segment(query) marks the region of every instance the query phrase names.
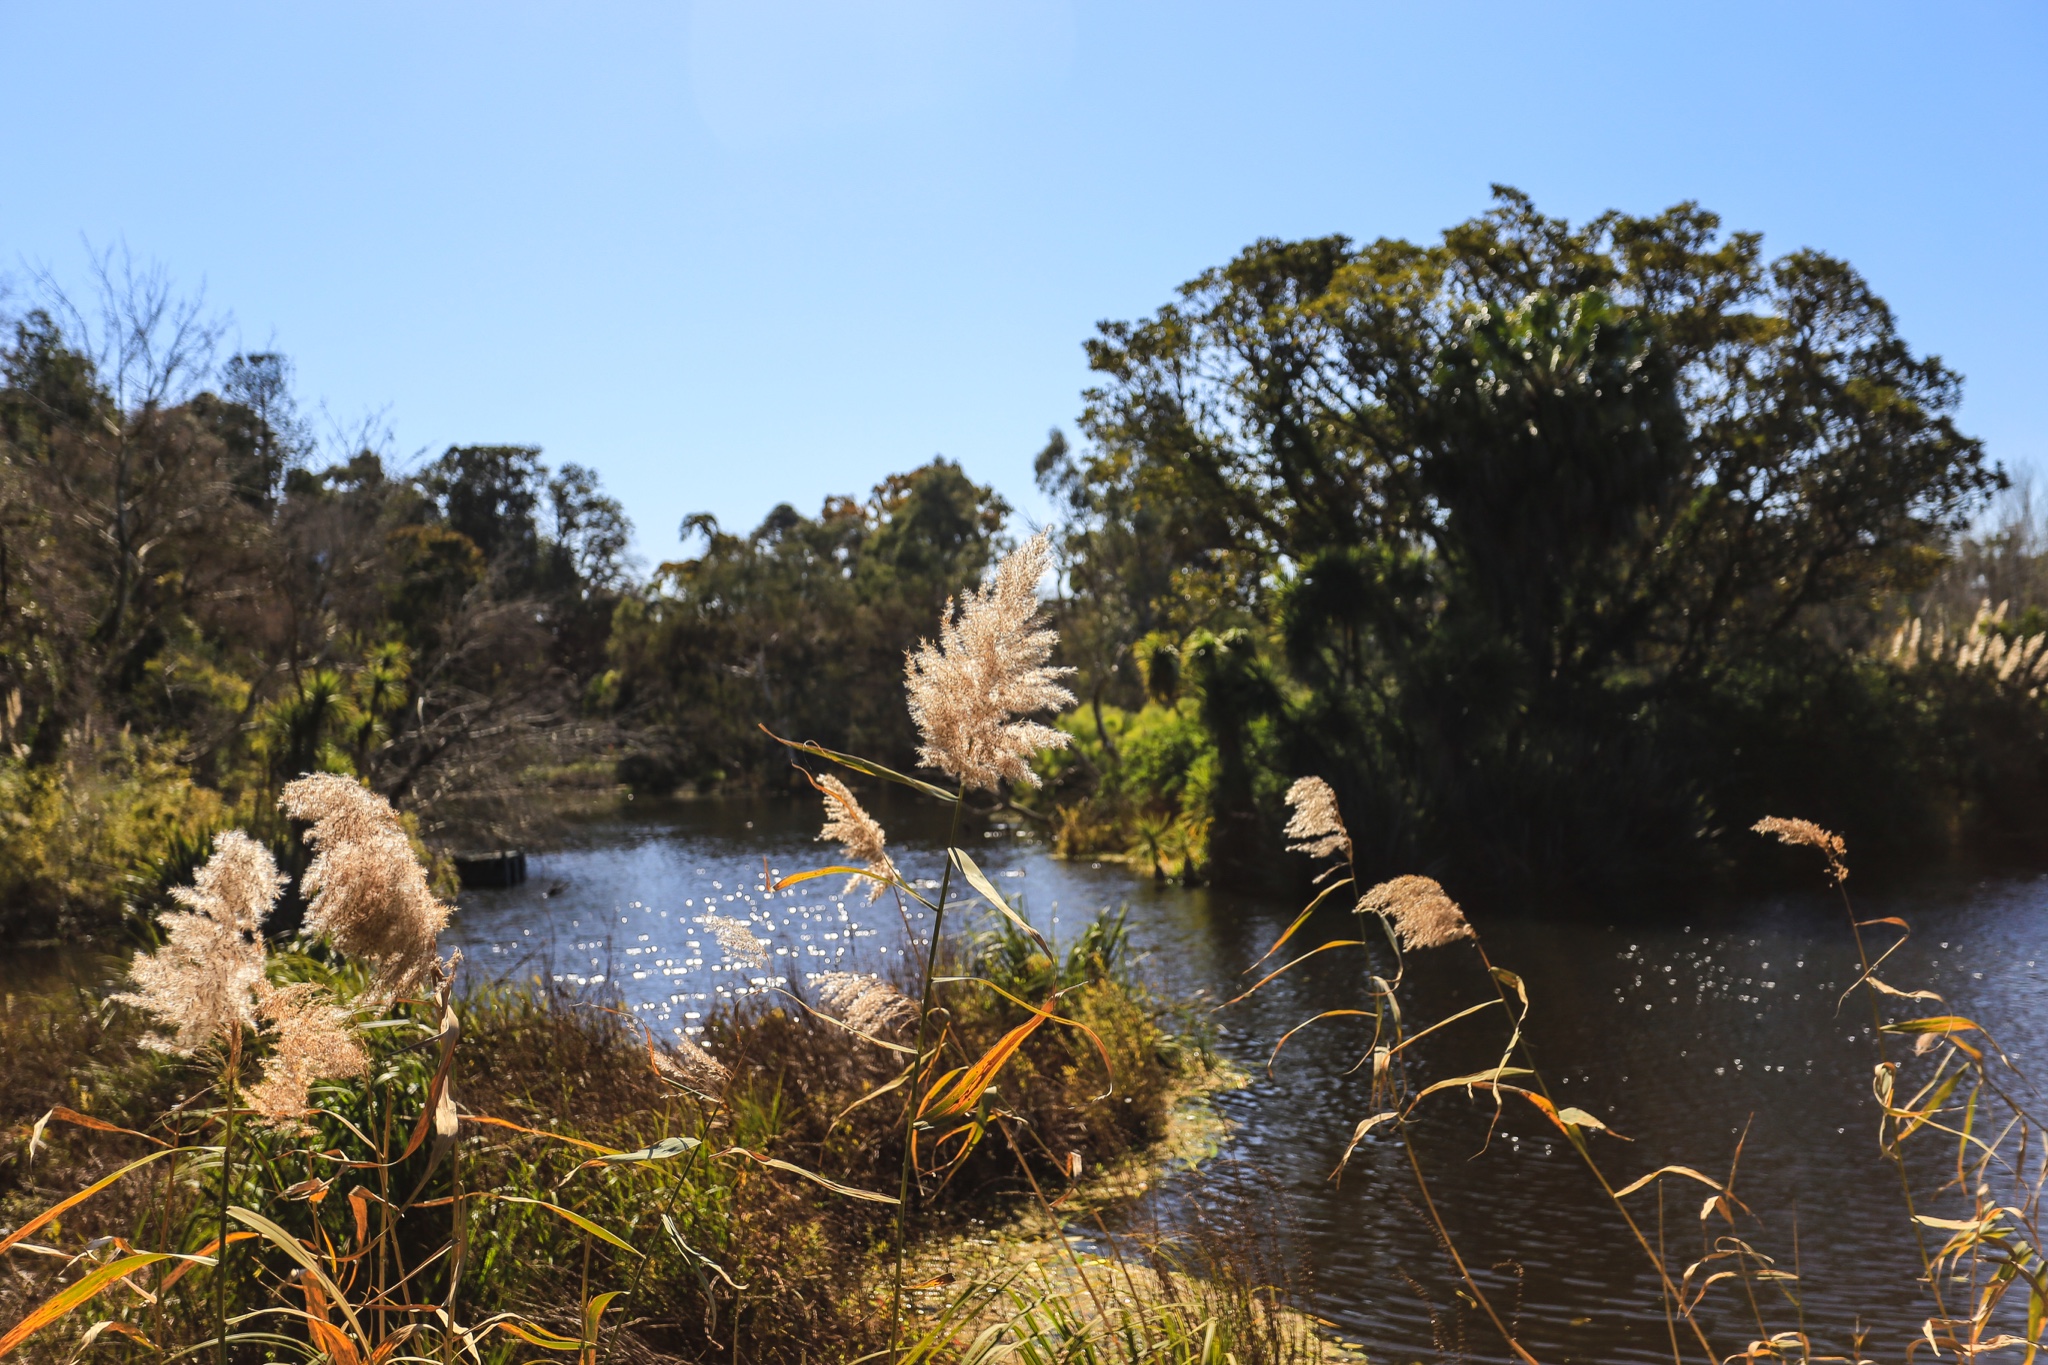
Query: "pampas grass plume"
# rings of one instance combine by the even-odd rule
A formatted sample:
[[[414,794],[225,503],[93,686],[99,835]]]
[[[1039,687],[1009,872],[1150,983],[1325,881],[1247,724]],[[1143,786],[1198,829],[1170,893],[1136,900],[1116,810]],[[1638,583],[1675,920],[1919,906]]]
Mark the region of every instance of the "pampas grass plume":
[[[1760,819],[1752,828],[1753,832],[1768,836],[1775,836],[1785,845],[1814,847],[1827,859],[1831,879],[1840,884],[1848,875],[1846,864],[1846,844],[1842,837],[1808,820],[1773,816]]]
[[[213,1042],[239,1043],[242,1028],[254,1024],[254,992],[263,977],[264,949],[257,933],[285,884],[266,848],[237,830],[216,835],[212,855],[196,872],[193,886],[176,888],[171,895],[190,910],[162,916],[163,943],[154,953],[137,953],[129,971],[136,990],[112,997],[156,1016],[172,1030],[144,1037],[145,1047],[186,1056]]]
[[[892,986],[875,975],[841,972],[819,973],[813,980],[821,1002],[838,1013],[842,1022],[857,1032],[874,1033],[895,1028],[916,1020],[919,1006]]]
[[[260,1079],[247,1093],[248,1104],[263,1121],[280,1128],[305,1131],[303,1119],[312,1113],[308,1091],[315,1080],[360,1077],[368,1072],[368,1059],[348,1023],[348,1012],[336,1007],[327,988],[307,981],[275,988],[264,982],[257,987],[259,1012],[271,1023],[275,1049],[264,1062]]]
[[[887,890],[885,882],[895,877],[896,869],[885,848],[886,834],[882,826],[862,807],[842,781],[835,776],[827,775],[813,780],[824,795],[826,821],[817,838],[839,842],[849,862],[861,863],[871,877],[850,877],[843,894],[851,895],[865,881],[867,888],[867,899],[872,904]]]
[[[309,899],[306,927],[344,954],[367,963],[373,970],[373,991],[388,999],[424,986],[438,967],[438,937],[452,909],[433,894],[404,828],[389,802],[350,777],[315,773],[287,784],[278,804],[289,816],[312,824],[306,838],[317,852],[302,881]]]
[[[698,921],[711,930],[729,957],[736,963],[745,967],[758,968],[766,966],[768,944],[754,935],[747,922],[716,914],[707,914]]]
[[[942,619],[939,642],[926,641],[906,657],[908,709],[922,736],[919,762],[953,776],[968,789],[994,789],[1005,779],[1034,787],[1040,783],[1029,762],[1040,749],[1067,747],[1069,737],[1048,725],[1015,718],[1072,706],[1075,697],[1057,681],[1073,670],[1046,665],[1058,634],[1038,626],[1037,583],[1051,563],[1049,538],[1041,532],[1004,558],[976,591],[960,595]]]
[[[1355,908],[1358,913],[1378,913],[1389,919],[1404,949],[1430,948],[1476,937],[1458,905],[1451,899],[1438,882],[1425,876],[1407,875],[1374,886],[1361,897]]]
[[[1339,810],[1335,793],[1326,781],[1318,777],[1304,777],[1293,783],[1284,799],[1293,812],[1284,830],[1290,850],[1318,857],[1341,853],[1348,857],[1351,850],[1351,842]]]
[[[664,1077],[684,1088],[700,1094],[714,1094],[731,1080],[731,1071],[690,1038],[678,1036],[667,1048],[654,1048],[652,1052],[655,1068]]]

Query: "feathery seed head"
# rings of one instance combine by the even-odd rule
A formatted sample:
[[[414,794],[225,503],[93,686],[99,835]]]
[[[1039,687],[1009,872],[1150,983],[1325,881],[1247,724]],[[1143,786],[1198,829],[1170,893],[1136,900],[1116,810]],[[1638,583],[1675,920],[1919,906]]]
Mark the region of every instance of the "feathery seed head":
[[[768,960],[768,944],[754,935],[746,921],[715,914],[707,914],[698,921],[710,928],[729,957],[740,966],[759,968],[765,966]]]
[[[696,1093],[710,1096],[722,1089],[731,1079],[730,1070],[692,1040],[679,1035],[667,1048],[654,1048],[652,1054],[657,1072],[678,1086]]]
[[[908,708],[922,735],[919,762],[950,774],[970,789],[995,789],[1003,779],[1038,786],[1029,761],[1040,749],[1067,747],[1069,737],[1048,725],[1014,718],[1072,706],[1074,697],[1058,680],[1073,670],[1046,665],[1058,634],[1037,626],[1040,607],[1035,590],[1051,559],[1048,537],[1042,532],[1005,557],[976,591],[959,596],[942,619],[939,642],[925,641],[905,658]]]
[[[1339,853],[1350,856],[1351,842],[1339,810],[1335,793],[1326,781],[1318,777],[1304,777],[1293,783],[1284,799],[1293,812],[1284,830],[1290,850],[1318,857]]]
[[[317,852],[302,881],[310,900],[305,926],[343,953],[368,963],[374,971],[372,990],[388,999],[425,985],[438,965],[438,937],[453,909],[433,895],[404,828],[389,802],[353,779],[335,774],[312,774],[286,785],[278,804],[290,817],[312,823],[306,838]]]
[[[895,877],[896,869],[885,849],[886,837],[884,829],[858,802],[837,776],[827,775],[813,780],[823,793],[827,819],[817,839],[839,841],[849,862],[860,862],[871,877],[850,877],[843,894],[851,895],[865,881],[870,904],[881,897],[886,888],[884,881]]]
[[[1775,836],[1786,845],[1815,847],[1827,860],[1830,878],[1837,883],[1844,881],[1849,873],[1846,864],[1846,844],[1842,837],[1806,819],[1778,817],[1765,817],[1752,826],[1753,832],[1768,836]]]
[[[1476,937],[1460,908],[1433,878],[1408,874],[1374,886],[1363,895],[1354,909],[1358,913],[1380,913],[1390,921],[1404,949],[1429,948]]]
[[[112,998],[147,1011],[172,1028],[170,1035],[150,1034],[141,1041],[156,1050],[188,1056],[211,1042],[239,1040],[241,1028],[254,1023],[253,993],[263,976],[264,949],[257,933],[284,884],[266,848],[237,830],[216,835],[212,856],[195,872],[194,885],[171,893],[191,910],[166,914],[160,920],[165,942],[153,953],[136,953],[129,972],[136,989]]]
[[[918,1006],[890,984],[871,974],[828,972],[819,974],[813,979],[821,1002],[839,1013],[842,1022],[857,1032],[872,1034],[906,1025],[917,1018]]]
[[[264,1061],[261,1077],[247,1092],[247,1101],[260,1119],[278,1128],[308,1131],[302,1120],[312,1113],[308,1091],[315,1080],[362,1076],[368,1072],[368,1059],[349,1025],[347,1011],[335,1007],[328,991],[317,983],[303,982],[277,988],[259,980],[257,991],[259,1010],[272,1027],[275,1041],[273,1054]]]

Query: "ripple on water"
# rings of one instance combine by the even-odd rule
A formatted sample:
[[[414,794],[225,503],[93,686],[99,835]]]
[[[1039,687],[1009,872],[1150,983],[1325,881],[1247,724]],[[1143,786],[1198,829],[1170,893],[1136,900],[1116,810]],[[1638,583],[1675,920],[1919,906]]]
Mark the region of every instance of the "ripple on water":
[[[1870,1354],[1898,1358],[1925,1313],[1894,1174],[1875,1152],[1869,1013],[1860,999],[1836,1012],[1856,965],[1839,903],[1818,895],[1739,900],[1712,914],[1637,906],[1628,924],[1537,922],[1467,904],[1494,961],[1519,972],[1533,993],[1530,1039],[1564,1102],[1590,1110],[1631,1140],[1599,1143],[1607,1171],[1624,1180],[1670,1161],[1725,1175],[1742,1144],[1737,1189],[1765,1221],[1751,1239],[1791,1267],[1795,1237],[1809,1329],[1840,1347],[1857,1321],[1871,1329]],[[906,934],[893,902],[841,896],[837,877],[766,896],[762,877],[828,862],[804,811],[702,805],[585,830],[575,846],[534,858],[524,887],[464,894],[453,933],[478,965],[614,989],[659,1033],[692,1034],[720,1004],[757,998],[795,971],[893,970]],[[1380,1358],[1431,1358],[1438,1333],[1462,1334],[1479,1359],[1498,1355],[1482,1321],[1458,1308],[1454,1279],[1420,1211],[1401,1148],[1369,1137],[1338,1184],[1327,1178],[1369,1099],[1365,1076],[1350,1074],[1362,1037],[1338,1021],[1297,1035],[1266,1076],[1273,1041],[1315,1011],[1358,1000],[1363,964],[1326,953],[1219,1016],[1218,1047],[1255,1078],[1217,1103],[1238,1130],[1228,1152],[1285,1195],[1271,1218],[1290,1227],[1312,1266],[1315,1309]],[[1509,1108],[1482,1154],[1491,1102],[1449,1094],[1423,1114],[1417,1145],[1445,1220],[1490,1297],[1511,1306],[1539,1358],[1617,1362],[1669,1360],[1671,1349],[1650,1270],[1574,1155],[1533,1112]],[[1153,885],[1113,865],[1067,863],[1001,829],[977,853],[1043,929],[1071,931],[1100,907],[1127,903],[1147,974],[1169,995],[1212,1002],[1231,998],[1295,907],[1254,897]],[[1887,980],[1941,992],[1950,1007],[1990,1024],[2021,1066],[2039,1053],[2048,1022],[2048,879],[1936,880],[1883,896],[1860,887],[1862,916],[1906,915],[1915,935],[1886,965]],[[1403,1001],[1412,1019],[1435,1019],[1479,1000],[1487,989],[1466,948],[1413,955]],[[906,871],[933,890],[942,864],[936,830],[886,806],[878,809]],[[698,919],[711,912],[747,920],[774,954],[766,969],[733,969]],[[1434,1076],[1489,1066],[1482,1030],[1451,1028],[1419,1062]],[[1666,1192],[1664,1237],[1680,1264],[1699,1254],[1703,1234],[1693,1187]],[[1725,1299],[1709,1324],[1736,1351],[1754,1335],[1747,1308]],[[1658,1195],[1647,1189],[1629,1204],[1654,1238]],[[1333,913],[1301,934],[1351,937],[1348,916]],[[1181,1181],[1160,1202],[1203,1197],[1197,1181]]]

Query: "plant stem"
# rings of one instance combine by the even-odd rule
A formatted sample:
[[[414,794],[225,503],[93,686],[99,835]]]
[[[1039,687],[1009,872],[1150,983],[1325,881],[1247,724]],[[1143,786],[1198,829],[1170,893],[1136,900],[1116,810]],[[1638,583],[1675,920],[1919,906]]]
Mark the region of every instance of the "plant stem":
[[[392,1229],[391,1211],[389,1201],[390,1134],[392,1113],[391,1089],[388,1083],[382,1087],[381,1132],[378,1154],[379,1205],[381,1225],[377,1254],[377,1332],[379,1344],[386,1338],[389,1273],[389,1251]]]
[[[216,1249],[215,1285],[216,1365],[227,1365],[227,1312],[229,1233],[227,1217],[230,1195],[237,1083],[241,1051],[240,1029],[238,1024],[229,1042],[228,1061],[223,1073],[224,1099],[224,1129],[217,1209],[218,1245]]]
[[[452,1193],[451,1214],[451,1231],[452,1249],[450,1257],[449,1284],[445,1308],[446,1325],[442,1345],[443,1365],[452,1365],[455,1356],[456,1322],[455,1316],[462,1275],[466,1269],[467,1234],[464,1204],[465,1196],[462,1178],[460,1140],[459,1135],[449,1154]]]
[[[666,1200],[658,1215],[657,1223],[665,1223],[672,1212],[699,1154],[708,1149],[708,1129],[701,1125],[699,1131],[705,1135],[684,1161],[679,1164],[670,1184]],[[648,1266],[654,1257],[650,1254],[642,1256],[626,1295],[630,1301],[637,1303],[637,1297]],[[607,1348],[604,1358],[609,1360],[620,1333],[615,1331],[611,1347]],[[666,1112],[664,1122],[664,1137],[668,1126]],[[588,1240],[586,1236],[586,1255],[588,1250]]]
[[[1680,1287],[1672,1281],[1663,1254],[1652,1250],[1647,1235],[1619,1198],[1614,1187],[1593,1156],[1584,1136],[1560,1122],[1568,1143],[1594,1177],[1657,1272],[1669,1315],[1669,1305],[1675,1301],[1710,1365],[1719,1359],[1694,1314],[1684,1304]],[[1526,1013],[1517,1017],[1502,980],[1485,949],[1484,942],[1475,935],[1472,942],[1503,1011],[1514,1021],[1514,1051],[1520,1053],[1538,1093],[1549,1103],[1554,1114],[1558,1107],[1525,1034]],[[1660,1187],[1660,1230],[1662,1216]],[[1759,1335],[1765,1335],[1759,1323]]]
[[[1889,1064],[1881,1012],[1875,990],[1868,985],[1874,971],[1846,885],[1847,872],[1831,857],[1830,863],[1836,888],[1848,920],[1857,952],[1860,971],[1859,984],[1863,985],[1869,1003],[1874,1043],[1881,1064]],[[1902,1152],[1896,1143],[1886,1143],[1887,1155],[1897,1170],[1909,1223],[1913,1231],[1915,1243],[1938,1315],[1945,1320],[1949,1317],[1936,1267],[1929,1251],[1923,1226],[1919,1224],[1911,1180]],[[1882,1137],[1884,1116],[1880,1115],[1880,1133]]]
[[[941,880],[928,947],[920,1004],[918,1034],[906,1107],[903,1157],[899,1182],[898,1212],[896,1223],[891,1305],[890,1350],[894,1355],[900,1338],[905,1250],[915,1164],[915,1129],[920,1106],[920,1091],[924,1078],[926,1045],[933,1004],[936,959],[954,862],[952,850],[958,839],[965,787],[963,780],[954,793],[952,817],[946,842],[946,861]]]
[[[1098,1320],[1106,1330],[1112,1326],[1109,1312],[1087,1272],[1078,1252],[1065,1236],[1063,1222],[1044,1193],[1023,1152],[1019,1149],[1007,1121],[999,1118],[997,1122],[1021,1171],[1029,1183],[1035,1199],[1051,1223],[1054,1238],[1066,1254],[1077,1276],[1096,1309]],[[1133,1303],[1140,1302],[1133,1288]]]
[[[1519,1342],[1475,1281],[1446,1229],[1431,1194],[1403,1120],[1401,1126],[1403,1145],[1431,1222],[1463,1281],[1513,1354],[1526,1365],[1540,1365]]]

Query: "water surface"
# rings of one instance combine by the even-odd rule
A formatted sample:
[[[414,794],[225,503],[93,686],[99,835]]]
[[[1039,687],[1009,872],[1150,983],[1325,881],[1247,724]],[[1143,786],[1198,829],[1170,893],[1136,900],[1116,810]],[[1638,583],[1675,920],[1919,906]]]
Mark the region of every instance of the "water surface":
[[[1736,1190],[1762,1219],[1743,1223],[1744,1238],[1802,1277],[1805,1328],[1842,1350],[1861,1326],[1870,1357],[1898,1360],[1928,1309],[1894,1171],[1876,1152],[1869,1011],[1860,996],[1837,1013],[1837,998],[1855,977],[1855,956],[1840,901],[1815,895],[1733,899],[1709,909],[1642,904],[1544,919],[1468,904],[1494,962],[1520,974],[1533,998],[1529,1037],[1561,1101],[1598,1115],[1631,1141],[1602,1140],[1599,1151],[1617,1183],[1671,1162],[1725,1177],[1742,1143]],[[906,938],[893,903],[842,896],[836,877],[766,898],[762,877],[829,862],[807,808],[702,804],[654,808],[582,828],[563,850],[535,857],[524,887],[465,894],[453,933],[477,966],[615,987],[657,1031],[691,1033],[717,1004],[768,989],[783,972],[890,968]],[[1457,1281],[1421,1211],[1401,1147],[1369,1137],[1338,1184],[1329,1178],[1355,1123],[1372,1111],[1365,1076],[1351,1074],[1364,1036],[1345,1019],[1297,1035],[1268,1076],[1265,1063],[1280,1034],[1319,1010],[1361,1003],[1362,957],[1328,952],[1216,1016],[1217,1046],[1254,1077],[1218,1103],[1236,1127],[1227,1155],[1255,1172],[1273,1225],[1289,1229],[1311,1270],[1313,1310],[1379,1361],[1502,1356],[1482,1319],[1458,1302]],[[1669,1361],[1670,1341],[1648,1267],[1581,1164],[1533,1111],[1508,1109],[1488,1144],[1491,1102],[1451,1092],[1426,1106],[1418,1150],[1454,1241],[1542,1360]],[[1147,977],[1171,997],[1210,1004],[1229,998],[1298,907],[1250,895],[1155,885],[1120,866],[1058,860],[1017,830],[991,829],[973,841],[981,866],[1058,941],[1104,908],[1126,906]],[[1889,891],[1857,885],[1859,915],[1909,917],[1915,934],[1884,969],[1892,983],[1941,992],[1950,1007],[1990,1025],[2022,1068],[2039,1055],[2048,1020],[2048,878],[1948,876]],[[1413,1021],[1435,1020],[1491,994],[1469,946],[1412,955],[1403,1003]],[[752,920],[778,956],[767,971],[731,968],[698,918],[709,911]],[[944,833],[920,815],[883,810],[905,872],[936,885]],[[1490,1066],[1492,1023],[1448,1029],[1418,1061],[1430,1077]],[[1662,1215],[1673,1258],[1690,1261],[1702,1246],[1699,1185],[1672,1183]],[[1747,1301],[1721,1287],[1707,1316],[1725,1354],[1756,1336]],[[1351,916],[1332,913],[1300,932],[1303,947],[1356,933]],[[1797,1328],[1800,1317],[1783,1299],[1763,1307],[1767,1327]],[[1647,1190],[1629,1202],[1654,1238],[1659,1196]],[[1203,1198],[1200,1179],[1183,1179],[1163,1199]]]

